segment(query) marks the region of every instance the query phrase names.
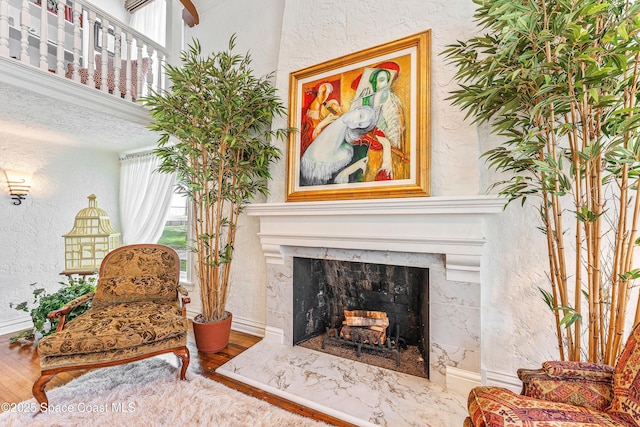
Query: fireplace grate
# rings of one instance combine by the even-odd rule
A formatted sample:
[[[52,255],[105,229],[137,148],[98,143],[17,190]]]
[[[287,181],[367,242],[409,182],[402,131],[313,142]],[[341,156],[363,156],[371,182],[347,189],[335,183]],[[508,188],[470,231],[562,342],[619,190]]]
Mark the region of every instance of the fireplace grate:
[[[346,344],[356,347],[357,358],[361,356],[362,348],[381,353],[395,355],[396,366],[400,366],[400,354],[399,349],[404,340],[399,337],[399,327],[397,324],[394,337],[387,337],[384,342],[379,341],[376,336],[371,335],[372,332],[368,332],[363,330],[357,332],[351,331],[350,335],[345,334],[342,337],[338,328],[326,328],[326,334],[322,342],[322,349],[325,349],[327,343],[337,345]]]

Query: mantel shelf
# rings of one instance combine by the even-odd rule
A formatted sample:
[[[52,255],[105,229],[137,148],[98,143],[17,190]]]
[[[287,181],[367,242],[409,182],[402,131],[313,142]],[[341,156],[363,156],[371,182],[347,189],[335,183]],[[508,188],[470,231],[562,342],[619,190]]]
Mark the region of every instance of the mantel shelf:
[[[483,220],[485,216],[499,213],[503,210],[504,200],[494,196],[462,196],[458,197],[441,197],[313,202],[271,203],[253,204],[246,208],[247,215],[260,217],[260,237],[263,250],[268,263],[283,264],[285,247],[309,247],[404,252],[431,254],[444,254],[446,258],[447,279],[479,283],[481,253],[484,245]]]
[[[418,213],[423,214],[488,214],[502,212],[506,200],[495,196],[455,196],[453,197],[430,197],[364,200],[346,200],[310,202],[264,203],[248,205],[247,210],[248,215],[259,216],[305,216],[309,215],[332,216],[367,215],[394,214],[409,215]]]

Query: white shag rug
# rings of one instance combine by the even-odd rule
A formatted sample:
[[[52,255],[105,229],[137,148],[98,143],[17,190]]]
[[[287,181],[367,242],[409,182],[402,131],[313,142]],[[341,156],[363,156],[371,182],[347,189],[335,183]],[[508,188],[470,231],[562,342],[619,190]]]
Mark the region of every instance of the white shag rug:
[[[177,368],[161,358],[152,358],[133,363],[90,371],[62,386],[54,388],[47,392],[50,410],[36,415],[36,400],[32,399],[9,407],[7,412],[0,413],[0,425],[8,427],[29,426],[56,427],[61,426],[173,426],[265,426],[326,426],[326,424],[303,417],[237,391],[197,374],[187,372],[187,381],[179,381]],[[7,409],[3,403],[3,410]]]

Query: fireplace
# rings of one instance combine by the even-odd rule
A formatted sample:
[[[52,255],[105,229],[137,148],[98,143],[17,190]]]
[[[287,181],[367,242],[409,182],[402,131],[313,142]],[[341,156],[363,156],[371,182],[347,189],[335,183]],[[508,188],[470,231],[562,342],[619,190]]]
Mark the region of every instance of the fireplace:
[[[414,267],[321,259],[293,257],[293,345],[302,344],[314,349],[352,358],[357,354],[359,360],[366,362],[372,360],[384,367],[393,366],[381,359],[396,356],[398,363],[393,369],[413,374],[413,363],[400,365],[401,356],[408,350],[407,357],[417,354],[423,369],[420,375],[428,377],[429,329],[428,269]],[[345,309],[349,314],[353,311],[370,312],[385,318],[379,321],[368,320],[373,327],[364,325],[354,326],[353,318],[363,321],[362,317],[350,317],[351,322],[346,325]],[[326,345],[336,345],[348,348],[339,352]],[[365,358],[360,358],[363,349],[372,355]]]
[[[461,425],[466,415],[465,399],[471,387],[480,384],[482,332],[481,321],[481,267],[485,242],[484,216],[502,212],[503,201],[495,197],[469,196],[465,197],[429,197],[421,198],[254,204],[246,208],[247,215],[260,217],[260,241],[266,260],[266,316],[265,339],[219,368],[217,372],[358,425],[375,425],[381,418],[390,425],[421,425],[428,419],[435,425]],[[317,259],[326,262],[350,262],[391,266],[415,267],[425,272],[428,301],[428,379],[400,373],[310,350],[294,344],[296,335],[294,321],[298,309],[294,309],[294,264],[296,259]]]
[[[247,208],[247,215],[260,217],[260,240],[267,263],[267,294],[265,338],[293,346],[293,259],[297,257],[405,266],[429,269],[429,379],[440,384],[447,384],[451,380],[464,382],[463,388],[480,383],[481,349],[481,262],[484,243],[483,216],[502,212],[503,202],[500,198],[485,196],[466,196],[462,197],[437,197],[319,202],[269,203],[252,205]]]

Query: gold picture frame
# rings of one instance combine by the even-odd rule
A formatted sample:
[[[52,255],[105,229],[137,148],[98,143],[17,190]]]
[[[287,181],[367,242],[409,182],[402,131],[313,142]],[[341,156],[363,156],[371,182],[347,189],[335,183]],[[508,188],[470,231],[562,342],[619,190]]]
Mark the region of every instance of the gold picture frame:
[[[289,89],[289,126],[298,129],[290,134],[288,147],[287,202],[306,201],[417,197],[430,196],[430,29],[398,40],[341,57],[291,73]]]

